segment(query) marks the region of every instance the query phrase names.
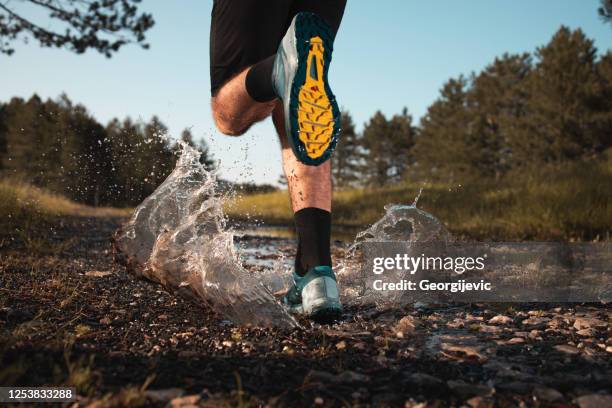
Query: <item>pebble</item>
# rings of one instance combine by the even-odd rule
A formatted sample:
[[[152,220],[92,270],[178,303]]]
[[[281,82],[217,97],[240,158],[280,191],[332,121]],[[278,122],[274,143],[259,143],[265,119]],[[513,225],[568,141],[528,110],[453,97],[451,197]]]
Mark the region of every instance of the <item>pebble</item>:
[[[591,394],[589,395],[585,395],[575,399],[573,402],[581,408],[599,408],[612,407],[612,395],[606,394]]]
[[[550,320],[549,318],[543,317],[531,317],[522,321],[522,325],[525,326],[534,326],[539,328],[542,327],[546,326],[546,325]]]
[[[184,408],[197,406],[197,405],[201,398],[201,396],[197,394],[191,395],[174,398],[168,403],[168,408]]]
[[[106,271],[87,271],[86,273],[85,271],[85,276],[92,277],[104,277],[108,276],[112,274],[112,272]]]
[[[443,386],[444,382],[440,379],[431,375],[423,373],[413,373],[408,375],[406,381],[411,384],[413,384],[419,387],[427,389],[438,389]]]
[[[579,349],[573,346],[562,344],[564,345],[558,345],[554,346],[554,349],[561,352],[574,355],[580,353]]]
[[[487,322],[490,324],[497,324],[504,325],[509,324],[513,322],[513,319],[507,316],[503,315],[497,315],[492,318]]]
[[[502,328],[501,328],[497,326],[493,326],[489,325],[481,324],[478,329],[480,332],[485,333],[489,333],[494,334],[502,332]]]
[[[563,394],[556,390],[552,388],[546,387],[538,387],[534,389],[534,394],[538,399],[549,402],[554,402],[559,401],[563,399]]]
[[[581,329],[576,332],[578,335],[586,337],[594,337],[597,333],[595,329],[593,328],[583,328],[585,329]]]
[[[412,316],[408,315],[399,320],[395,327],[395,332],[398,337],[403,338],[404,336],[415,332],[416,328],[420,325],[420,321],[416,318]],[[400,337],[397,333],[403,333]]]
[[[149,400],[154,403],[164,402],[175,399],[180,397],[184,394],[184,390],[177,388],[167,388],[169,389],[153,390],[146,390],[143,395]]]
[[[490,399],[479,396],[477,396],[467,400],[466,403],[469,407],[474,408],[492,408],[494,405],[493,401]]]
[[[608,325],[605,322],[596,318],[580,317],[576,317],[573,327],[577,330],[592,328],[604,328]]]
[[[476,396],[484,396],[493,395],[494,389],[490,387],[483,384],[473,384],[460,380],[448,380],[447,383],[448,387],[460,398],[464,399]]]

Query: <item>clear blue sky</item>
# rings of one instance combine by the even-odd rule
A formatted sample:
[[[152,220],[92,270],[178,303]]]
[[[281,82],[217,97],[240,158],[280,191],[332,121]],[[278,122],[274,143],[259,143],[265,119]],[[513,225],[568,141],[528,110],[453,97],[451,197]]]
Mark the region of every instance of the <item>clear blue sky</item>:
[[[399,112],[405,106],[418,120],[435,99],[442,84],[451,77],[480,70],[501,53],[531,51],[548,41],[561,24],[583,29],[601,52],[612,48],[612,27],[601,22],[597,15],[598,0],[383,0],[379,1],[349,0],[336,45],[330,80],[340,105],[350,111],[359,127],[378,109],[389,115]],[[190,127],[196,136],[205,138],[216,158],[221,160],[221,176],[233,180],[263,182],[275,182],[281,173],[280,154],[273,128],[269,120],[254,127],[242,138],[225,137],[215,130],[210,113],[209,52],[210,0],[143,0],[143,8],[153,13],[156,23],[148,36],[151,47],[148,51],[130,45],[110,60],[93,52],[78,56],[65,50],[41,49],[37,44],[17,45],[17,52],[12,57],[0,56],[0,100],[6,101],[13,96],[27,97],[36,92],[43,98],[55,97],[65,91],[73,101],[82,103],[101,121],[128,116],[146,121],[155,113],[169,126],[172,135],[179,135],[183,128]]]

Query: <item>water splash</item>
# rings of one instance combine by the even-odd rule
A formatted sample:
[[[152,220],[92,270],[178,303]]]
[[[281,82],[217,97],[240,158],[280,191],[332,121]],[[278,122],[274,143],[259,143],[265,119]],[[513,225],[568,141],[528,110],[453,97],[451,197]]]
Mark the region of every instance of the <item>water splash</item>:
[[[383,242],[395,241],[416,242],[423,243],[437,241],[449,241],[451,236],[441,222],[432,215],[416,207],[416,202],[420,196],[420,192],[413,205],[389,204],[384,207],[386,214],[369,228],[357,234],[355,245],[366,241]]]
[[[378,291],[373,291],[369,283],[371,279],[371,273],[363,268],[364,263],[363,254],[361,250],[362,245],[367,242],[406,242],[410,243],[451,242],[453,238],[440,221],[432,215],[416,207],[421,191],[417,196],[412,205],[398,204],[389,204],[384,207],[385,213],[380,219],[365,230],[357,234],[355,240],[347,250],[345,258],[337,264],[338,278],[343,297],[343,301],[356,304],[373,302],[379,304],[388,303],[409,302],[409,299],[400,299],[402,294],[398,292],[389,294]]]
[[[132,217],[115,237],[116,247],[132,270],[147,278],[160,283],[168,289],[197,299],[207,304],[220,314],[237,324],[244,325],[293,327],[298,324],[277,301],[259,277],[254,276],[242,266],[233,242],[233,232],[227,228],[222,208],[223,197],[215,192],[216,180],[215,174],[207,171],[199,161],[200,152],[184,143],[180,145],[182,152],[174,170],[162,184],[137,207]]]

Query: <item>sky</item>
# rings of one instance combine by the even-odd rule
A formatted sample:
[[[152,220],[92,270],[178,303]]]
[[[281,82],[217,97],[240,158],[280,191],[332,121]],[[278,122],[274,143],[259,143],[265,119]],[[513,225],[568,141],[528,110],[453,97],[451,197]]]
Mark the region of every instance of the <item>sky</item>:
[[[598,0],[385,0],[379,1],[349,0],[335,44],[329,82],[341,107],[350,112],[359,130],[377,109],[388,115],[399,113],[405,106],[417,121],[437,97],[441,86],[450,78],[480,70],[504,53],[530,52],[547,43],[561,25],[582,29],[602,53],[612,48],[612,26],[601,21],[597,14]],[[275,184],[282,171],[279,145],[270,119],[258,124],[242,137],[227,137],[216,130],[210,112],[209,44],[211,0],[143,0],[142,8],[153,14],[156,24],[148,33],[149,51],[131,44],[109,59],[92,51],[78,56],[66,50],[41,48],[35,42],[15,44],[16,52],[11,56],[0,55],[0,102],[15,96],[28,97],[35,93],[44,98],[54,98],[65,92],[72,101],[84,104],[95,118],[104,123],[115,117],[146,121],[156,114],[167,125],[171,136],[178,137],[183,128],[190,128],[196,138],[205,138],[220,166],[221,177],[231,180]]]

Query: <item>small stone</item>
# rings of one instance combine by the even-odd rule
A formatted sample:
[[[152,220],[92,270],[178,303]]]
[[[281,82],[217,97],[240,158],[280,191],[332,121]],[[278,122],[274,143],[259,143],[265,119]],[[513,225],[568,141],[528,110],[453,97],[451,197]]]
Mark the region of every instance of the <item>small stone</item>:
[[[481,384],[473,384],[465,382],[461,380],[448,380],[447,383],[448,387],[458,396],[463,399],[464,399],[476,396],[485,396],[492,395],[494,391],[491,387]]]
[[[525,394],[530,392],[533,386],[532,384],[524,382],[518,381],[513,381],[515,382],[510,382],[498,384],[496,386],[497,389],[515,394]]]
[[[402,337],[409,334],[414,333],[417,327],[420,323],[420,321],[412,316],[409,315],[404,317],[396,324],[395,328],[395,332],[397,333],[401,332],[403,336]]]
[[[110,325],[111,323],[111,319],[107,317],[100,319],[99,322],[100,324],[105,325]]]
[[[184,390],[177,388],[167,388],[169,389],[153,390],[146,390],[144,393],[145,398],[146,398],[152,402],[156,403],[163,402],[175,399],[180,397],[184,394]]]
[[[482,324],[481,324],[478,329],[479,332],[486,333],[490,333],[492,334],[499,333],[503,330],[500,327]]]
[[[166,320],[168,319],[168,315],[166,314],[162,314],[158,316],[158,320]]]
[[[576,317],[573,327],[577,330],[592,328],[604,328],[608,325],[605,322],[596,318],[580,317]]]
[[[490,408],[494,406],[492,400],[490,399],[479,396],[477,396],[467,400],[466,403],[469,407],[474,408]]]
[[[347,370],[337,375],[334,381],[340,383],[366,383],[370,381],[370,377],[366,375],[362,374],[349,370]]]
[[[542,328],[546,326],[546,325],[550,320],[549,318],[543,317],[531,317],[522,321],[522,325],[525,326],[533,326],[538,328],[542,327]]]
[[[549,402],[554,402],[559,401],[563,399],[563,394],[556,390],[552,388],[544,387],[538,387],[534,390],[534,394],[538,399]]]
[[[323,405],[324,403],[324,402],[323,398],[319,397],[316,397],[314,400],[314,404],[317,405]]]
[[[565,353],[574,355],[580,353],[580,350],[576,347],[564,344],[565,345],[557,345],[553,347],[558,351]]]
[[[342,340],[335,345],[336,349],[341,350],[342,350],[346,349],[347,345],[346,341]]]
[[[442,350],[442,354],[448,357],[452,357],[471,360],[476,360],[481,363],[486,361],[487,357],[481,353],[480,347],[476,346],[461,345],[461,344],[455,345],[457,344],[442,343],[440,347]]]
[[[322,384],[328,384],[332,383],[339,384],[366,383],[370,381],[370,377],[366,375],[349,370],[344,371],[341,373],[336,375],[328,372],[316,370],[311,370],[306,377],[308,382],[318,382]]]
[[[86,273],[85,271],[85,276],[92,277],[105,277],[113,274],[111,273],[113,272],[105,271],[87,271]]]
[[[521,344],[525,342],[524,338],[518,337],[514,337],[512,338],[505,343],[507,344]]]
[[[428,402],[417,402],[412,399],[405,401],[404,406],[404,408],[426,408],[428,404],[426,403]]]
[[[487,322],[490,324],[495,324],[504,325],[509,324],[513,322],[513,319],[507,316],[503,315],[497,315],[492,318]]]
[[[596,336],[597,332],[596,331],[594,328],[587,328],[579,330],[576,333],[581,336],[586,337],[592,337]]]
[[[189,407],[194,406],[200,401],[201,397],[200,395],[194,394],[196,395],[191,395],[180,397],[174,398],[169,402],[168,406],[172,408]]]
[[[612,346],[607,346],[605,349],[606,352],[611,353],[612,353]]]
[[[529,333],[528,337],[533,340],[542,340],[541,333],[541,331],[537,330],[531,330]]]
[[[421,388],[430,389],[439,389],[444,384],[443,381],[438,378],[428,374],[422,373],[411,373],[407,378],[407,382],[415,385]]]
[[[612,407],[612,395],[606,394],[589,394],[591,395],[586,395],[576,398],[573,402],[581,408],[595,408]]]

